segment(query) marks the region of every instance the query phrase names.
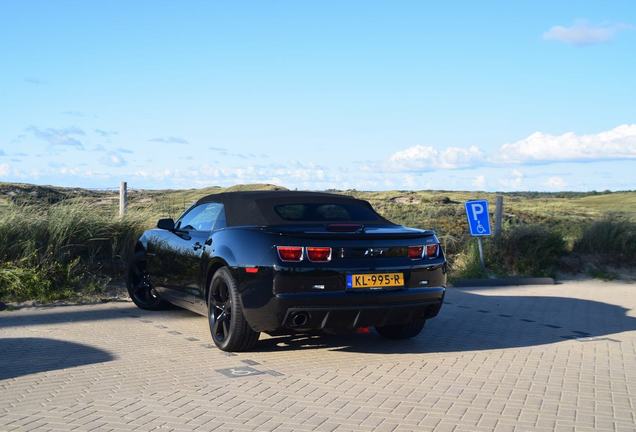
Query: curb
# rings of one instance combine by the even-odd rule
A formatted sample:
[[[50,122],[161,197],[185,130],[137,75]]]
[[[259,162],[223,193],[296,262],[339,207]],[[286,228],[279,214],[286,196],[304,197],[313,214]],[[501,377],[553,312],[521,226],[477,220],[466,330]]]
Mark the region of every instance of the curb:
[[[453,287],[463,288],[464,287],[494,287],[503,286],[536,285],[552,285],[556,284],[555,279],[548,277],[511,277],[509,278],[483,279],[466,279],[458,280],[449,285]]]
[[[112,298],[99,298],[94,300],[78,301],[68,301],[60,300],[55,302],[49,303],[28,302],[14,303],[10,302],[6,303],[0,302],[0,311],[12,311],[31,308],[61,308],[71,306],[75,306],[94,305],[110,303],[118,303],[133,302],[129,299],[120,297],[114,297]]]

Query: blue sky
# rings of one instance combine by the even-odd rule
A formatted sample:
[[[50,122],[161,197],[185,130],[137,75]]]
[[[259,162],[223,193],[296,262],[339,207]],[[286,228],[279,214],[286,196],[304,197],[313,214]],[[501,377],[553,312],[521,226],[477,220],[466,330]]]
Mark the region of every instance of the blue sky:
[[[633,1],[589,2],[521,1],[517,2],[303,1],[203,2],[27,1],[0,3],[0,180],[87,187],[115,187],[121,179],[138,188],[195,187],[252,182],[270,182],[298,188],[525,190],[636,190],[636,5]]]

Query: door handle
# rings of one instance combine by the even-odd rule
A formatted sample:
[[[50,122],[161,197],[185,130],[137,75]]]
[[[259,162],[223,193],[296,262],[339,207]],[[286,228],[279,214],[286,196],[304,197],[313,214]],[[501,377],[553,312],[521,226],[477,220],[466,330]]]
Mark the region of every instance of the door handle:
[[[200,249],[204,246],[199,242],[195,242],[197,243],[194,243],[193,248],[195,251]]]

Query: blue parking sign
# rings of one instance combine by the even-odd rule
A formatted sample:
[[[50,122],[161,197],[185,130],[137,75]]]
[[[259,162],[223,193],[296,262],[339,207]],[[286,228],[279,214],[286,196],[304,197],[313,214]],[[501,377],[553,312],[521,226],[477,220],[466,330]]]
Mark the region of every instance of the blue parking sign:
[[[471,236],[487,236],[491,235],[491,230],[489,222],[488,205],[487,200],[473,200],[465,202],[465,207]]]

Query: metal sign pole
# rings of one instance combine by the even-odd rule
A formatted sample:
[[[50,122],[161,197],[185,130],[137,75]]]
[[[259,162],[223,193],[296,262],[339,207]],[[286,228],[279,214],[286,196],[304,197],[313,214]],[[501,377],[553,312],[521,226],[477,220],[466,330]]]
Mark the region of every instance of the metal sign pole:
[[[484,255],[483,250],[482,237],[477,237],[480,262],[482,270],[486,271],[485,270],[485,266]]]

